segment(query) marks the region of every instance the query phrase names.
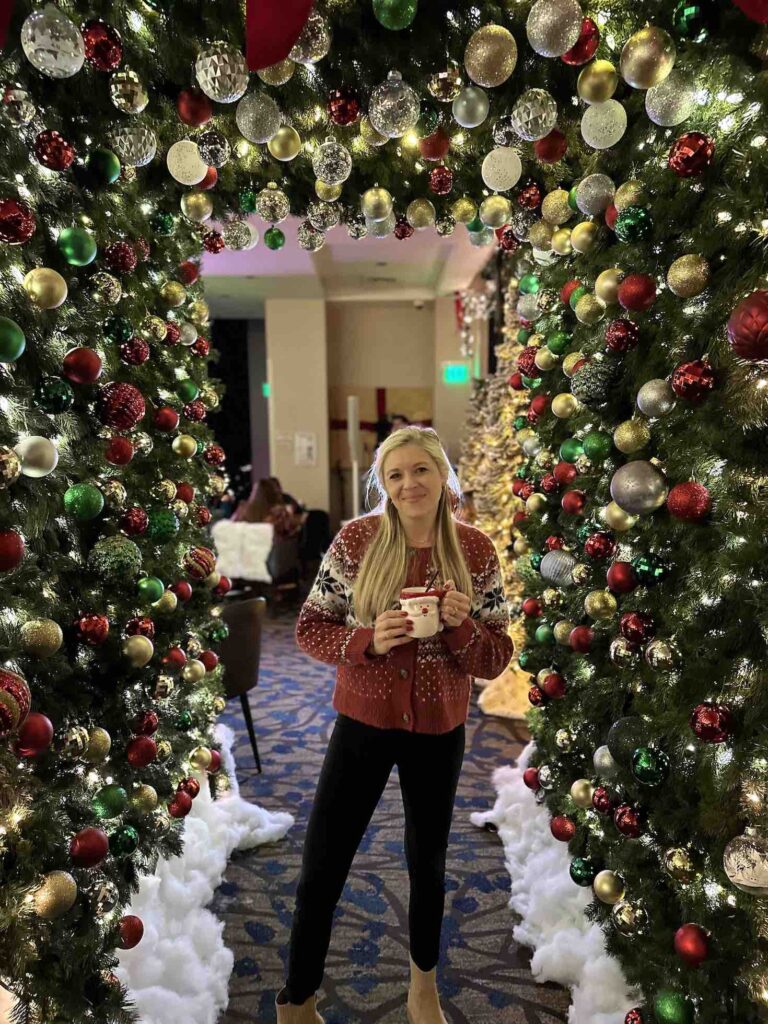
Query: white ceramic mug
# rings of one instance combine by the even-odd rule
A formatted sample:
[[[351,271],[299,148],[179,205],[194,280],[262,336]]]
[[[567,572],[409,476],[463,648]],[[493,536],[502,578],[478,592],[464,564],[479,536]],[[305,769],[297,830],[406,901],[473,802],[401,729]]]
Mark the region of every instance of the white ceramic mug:
[[[440,620],[439,607],[443,594],[442,590],[432,589],[428,591],[423,587],[408,587],[403,589],[400,594],[400,605],[402,610],[406,611],[413,624],[413,628],[409,635],[414,638],[425,638],[433,636],[444,627]]]

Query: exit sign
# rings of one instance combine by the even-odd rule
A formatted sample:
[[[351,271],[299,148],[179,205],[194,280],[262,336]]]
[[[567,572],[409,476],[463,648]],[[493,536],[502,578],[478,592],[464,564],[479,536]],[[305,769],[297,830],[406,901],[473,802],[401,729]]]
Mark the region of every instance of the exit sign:
[[[269,382],[262,382],[262,394],[265,399],[270,397],[271,390]]]
[[[443,382],[447,385],[455,385],[468,383],[470,378],[468,364],[464,362],[445,362],[442,364],[443,370]]]

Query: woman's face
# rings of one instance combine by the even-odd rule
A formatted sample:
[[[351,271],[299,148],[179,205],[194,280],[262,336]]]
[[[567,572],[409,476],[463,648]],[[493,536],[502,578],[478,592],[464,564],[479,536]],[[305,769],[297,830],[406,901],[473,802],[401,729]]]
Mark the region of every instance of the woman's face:
[[[408,444],[395,449],[386,457],[383,467],[383,479],[387,494],[394,505],[402,520],[433,520],[436,516],[443,485],[443,481],[439,468],[432,458],[419,445]]]

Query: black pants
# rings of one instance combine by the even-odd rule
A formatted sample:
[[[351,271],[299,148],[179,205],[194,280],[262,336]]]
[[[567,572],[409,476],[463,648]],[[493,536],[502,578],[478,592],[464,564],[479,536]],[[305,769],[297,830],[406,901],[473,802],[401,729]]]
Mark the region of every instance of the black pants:
[[[301,1004],[320,987],[330,940],[333,914],[344,887],[355,854],[386,785],[394,763],[398,766],[405,816],[405,850],[410,882],[409,921],[410,954],[419,968],[427,972],[437,965],[445,894],[445,858],[455,796],[465,748],[464,723],[447,733],[436,735],[373,727],[338,713],[322,767],[307,830],[291,934],[285,998],[292,1003]]]

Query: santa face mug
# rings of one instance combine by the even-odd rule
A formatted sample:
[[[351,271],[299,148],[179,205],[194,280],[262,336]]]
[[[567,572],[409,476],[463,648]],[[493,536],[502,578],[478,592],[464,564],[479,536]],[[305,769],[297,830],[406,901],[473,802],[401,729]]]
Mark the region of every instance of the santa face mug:
[[[402,610],[406,611],[413,624],[413,628],[410,634],[413,638],[424,638],[431,637],[443,629],[443,625],[440,621],[439,608],[444,591],[433,588],[427,591],[425,587],[409,587],[402,590],[400,594],[400,605]]]

